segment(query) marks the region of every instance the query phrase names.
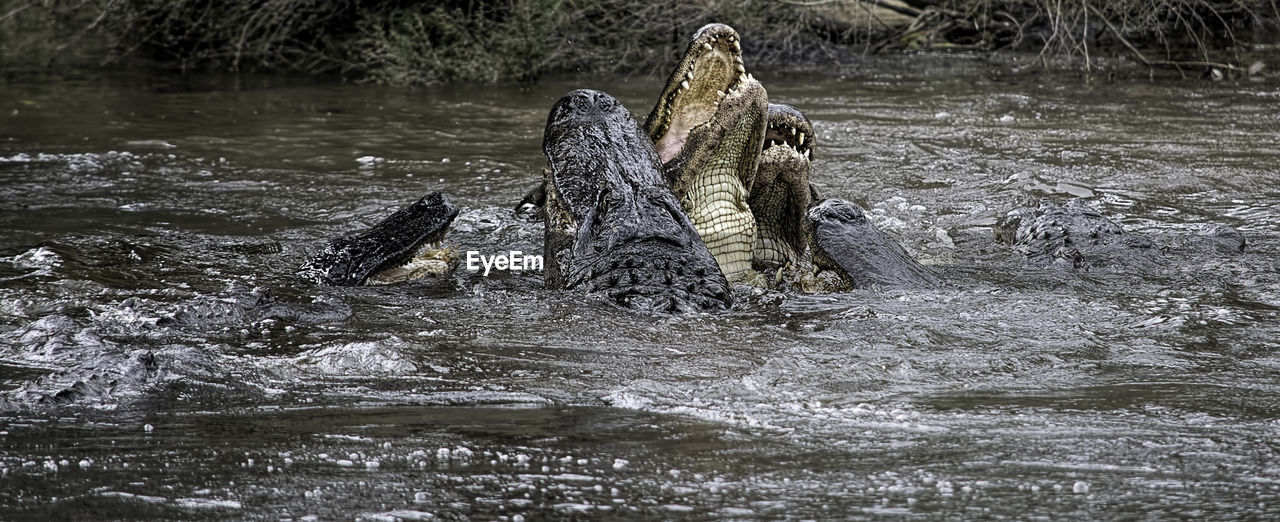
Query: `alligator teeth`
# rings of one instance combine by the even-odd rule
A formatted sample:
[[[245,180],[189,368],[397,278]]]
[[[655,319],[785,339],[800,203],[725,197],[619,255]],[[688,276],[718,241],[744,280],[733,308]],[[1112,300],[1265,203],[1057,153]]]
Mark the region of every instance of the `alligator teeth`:
[[[790,133],[793,135],[795,135],[797,132],[795,128],[793,127],[790,128]]]
[[[705,50],[709,51],[713,50],[713,48],[711,44],[707,42],[704,42],[703,47]]]
[[[682,89],[689,89],[689,84],[688,80],[683,80],[680,85]]]
[[[804,153],[805,158],[807,159],[811,159],[811,149],[806,149]]]
[[[719,98],[723,99],[726,95],[725,91],[717,90],[716,93]]]
[[[686,76],[688,80],[692,81],[694,77],[694,74],[692,70],[688,71],[690,72],[687,72]]]
[[[799,144],[803,145],[805,140],[805,136],[803,132],[802,132],[800,133],[799,134]]]
[[[741,52],[741,48],[740,44],[738,40],[734,39],[733,42],[734,47],[736,51]]]
[[[745,74],[745,65],[740,62],[738,62],[736,67],[739,73],[741,74]]]

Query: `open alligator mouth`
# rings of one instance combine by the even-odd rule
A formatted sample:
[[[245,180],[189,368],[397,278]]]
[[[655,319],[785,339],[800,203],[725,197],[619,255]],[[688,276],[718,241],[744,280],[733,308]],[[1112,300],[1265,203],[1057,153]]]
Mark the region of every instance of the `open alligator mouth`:
[[[768,119],[759,165],[752,183],[749,204],[757,224],[757,233],[753,253],[753,268],[760,270],[782,267],[797,262],[807,246],[805,214],[814,199],[809,182],[810,165],[816,142],[811,124],[799,111],[788,105],[769,104]]]
[[[695,35],[681,61],[673,72],[655,106],[644,124],[645,132],[655,144],[661,163],[670,163],[681,151],[694,128],[707,123],[717,111],[722,100],[740,87],[749,77],[742,59],[740,39],[735,30],[724,24],[710,24],[700,29]]]
[[[654,143],[668,184],[726,277],[736,279],[751,268],[751,251],[755,235],[755,223],[747,202],[749,186],[758,162],[763,138],[767,95],[763,87],[748,73],[742,61],[740,40],[733,28],[720,24],[709,24],[697,32],[645,123],[645,132]]]
[[[811,161],[814,148],[816,144],[812,125],[799,111],[789,105],[779,104],[770,104],[768,111],[768,124],[766,130],[763,147],[764,154],[777,159],[803,156],[805,161]],[[776,146],[778,150],[770,152]]]
[[[756,233],[756,223],[748,202],[751,183],[756,171],[762,147],[767,97],[762,86],[752,77],[742,81],[739,88],[727,94],[711,120],[691,131],[683,150],[666,168],[672,190],[725,275],[732,280],[744,275],[751,269],[752,250]]]

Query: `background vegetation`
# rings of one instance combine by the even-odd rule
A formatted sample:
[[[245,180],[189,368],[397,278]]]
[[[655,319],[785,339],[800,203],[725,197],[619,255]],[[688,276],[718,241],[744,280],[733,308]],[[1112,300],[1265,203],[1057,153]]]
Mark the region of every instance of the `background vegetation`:
[[[403,0],[8,0],[0,10],[0,57],[7,75],[136,62],[181,70],[280,71],[338,75],[359,80],[396,84],[431,84],[454,81],[531,81],[544,74],[572,71],[599,73],[663,74],[694,30],[711,21],[726,22],[740,31],[752,66],[824,65],[848,60],[857,54],[921,49],[1008,50],[1035,52],[1042,60],[1091,70],[1100,54],[1123,55],[1145,66],[1209,67],[1245,71],[1256,62],[1255,54],[1276,50],[1277,0],[702,0],[698,1],[596,0],[448,0],[428,3]],[[875,11],[896,17],[859,16]]]

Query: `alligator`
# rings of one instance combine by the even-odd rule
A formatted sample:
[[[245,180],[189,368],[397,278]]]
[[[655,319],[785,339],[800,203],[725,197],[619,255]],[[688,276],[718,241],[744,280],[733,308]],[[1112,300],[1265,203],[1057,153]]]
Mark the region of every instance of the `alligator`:
[[[1238,253],[1244,250],[1246,242],[1241,232],[1224,225],[1207,225],[1197,236],[1168,245],[1159,245],[1143,235],[1128,232],[1119,224],[1109,219],[1081,198],[1072,198],[1061,206],[1044,197],[1037,207],[1025,207],[1014,209],[998,220],[994,228],[995,241],[1012,245],[1015,251],[1022,254],[1029,265],[1050,265],[1076,269],[1103,268],[1114,266],[1158,266],[1164,262],[1169,251],[1183,247],[1197,249],[1206,246],[1217,252]]]
[[[860,207],[841,199],[833,198],[825,200],[809,209],[806,214],[809,225],[809,242],[814,267],[834,273],[841,282],[834,289],[879,287],[922,288],[939,286],[943,282],[933,271],[917,262],[893,239],[870,223]]]
[[[769,285],[753,274],[776,270],[774,284],[780,283],[785,267],[801,273],[811,255],[817,269],[832,271],[839,281],[834,284],[799,284],[806,290],[833,290],[872,286],[917,286],[937,284],[940,280],[866,220],[854,220],[862,211],[844,200],[821,201],[808,179],[816,141],[812,125],[800,111],[788,105],[768,103],[766,91],[744,66],[739,35],[726,24],[710,24],[697,31],[643,126],[660,154],[666,179],[728,279]]]
[[[760,161],[752,183],[749,204],[757,224],[757,236],[753,252],[753,267],[760,272],[775,272],[774,284],[779,285],[790,268],[790,285],[809,292],[846,290],[854,288],[929,287],[940,285],[942,281],[934,272],[911,257],[895,240],[868,221],[862,209],[844,199],[820,197],[808,178],[818,141],[812,125],[802,113],[789,105],[771,103],[768,107],[768,123]]]
[[[663,178],[656,149],[621,103],[603,92],[578,89],[558,100],[549,114],[542,147],[550,165],[544,176],[546,189],[544,258],[546,287],[554,289],[581,289],[603,293],[626,307],[659,311],[710,311],[727,309],[731,304],[728,284],[717,263]]]
[[[760,281],[760,271],[789,268],[793,274],[805,273],[811,258],[837,282],[821,289],[937,283],[936,277],[862,217],[861,211],[844,200],[820,201],[808,178],[816,140],[812,126],[801,112],[787,105],[769,104],[764,87],[744,69],[738,33],[724,24],[710,24],[697,32],[641,129],[617,100],[597,91],[576,90],[557,102],[548,117],[543,146],[549,165],[540,184],[516,207],[537,206],[545,222],[545,284],[551,289],[579,289],[605,294],[624,306],[661,311],[716,310],[730,307],[729,281]],[[362,284],[402,262],[414,251],[436,252],[420,245],[439,239],[457,211],[419,204],[392,216],[364,235],[335,241],[303,271],[304,276],[324,284]],[[417,212],[449,219],[413,220]],[[383,239],[394,243],[382,249]]]
[[[418,278],[431,274],[444,274],[457,266],[456,250],[440,248],[440,244],[449,226],[458,214],[458,210],[443,193],[433,192],[392,214],[361,235],[343,237],[331,241],[322,252],[307,262],[298,273],[303,278],[319,284],[339,286],[352,286],[364,284],[386,284]]]
[[[752,182],[748,203],[756,220],[757,232],[753,250],[753,268],[762,271],[780,268],[800,261],[809,241],[806,213],[813,202],[818,200],[816,191],[809,182],[809,174],[816,143],[812,126],[800,111],[788,105],[769,103],[768,108],[767,130],[762,147],[761,158]]]
[[[716,260],[722,272],[731,280],[745,276],[751,268],[756,232],[755,218],[748,204],[749,190],[757,168],[766,126],[767,92],[747,71],[742,59],[740,39],[736,31],[724,24],[709,24],[697,31],[670,77],[644,124],[645,131],[656,147],[668,184]]]

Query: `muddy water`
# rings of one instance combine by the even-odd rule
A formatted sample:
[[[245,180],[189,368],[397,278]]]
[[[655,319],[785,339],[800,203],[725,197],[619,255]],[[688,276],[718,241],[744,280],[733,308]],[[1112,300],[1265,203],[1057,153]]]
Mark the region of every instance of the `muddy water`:
[[[1073,78],[1005,77],[977,66],[952,65],[940,71],[872,68],[832,77],[758,74],[773,99],[797,106],[814,121],[819,141],[813,181],[824,194],[851,199],[950,282],[946,288],[804,296],[739,288],[733,312],[715,317],[652,317],[541,287],[538,271],[470,274],[387,287],[317,288],[297,280],[293,271],[330,238],[360,230],[430,190],[445,190],[463,210],[448,239],[463,250],[537,252],[542,230],[509,212],[543,166],[539,143],[547,109],[561,94],[579,86],[607,90],[643,118],[660,86],[653,80],[562,80],[537,85],[408,91],[270,79],[139,79],[0,87],[0,518],[519,518],[625,516],[640,518],[1268,518],[1280,516],[1280,175],[1280,87],[1273,81],[1212,84],[1194,80],[1085,84]],[[1165,265],[1074,271],[1029,267],[991,236],[996,217],[1017,205],[1085,196],[1106,215],[1164,245],[1195,234],[1207,222],[1236,227],[1249,241],[1245,254],[1177,254]]]

